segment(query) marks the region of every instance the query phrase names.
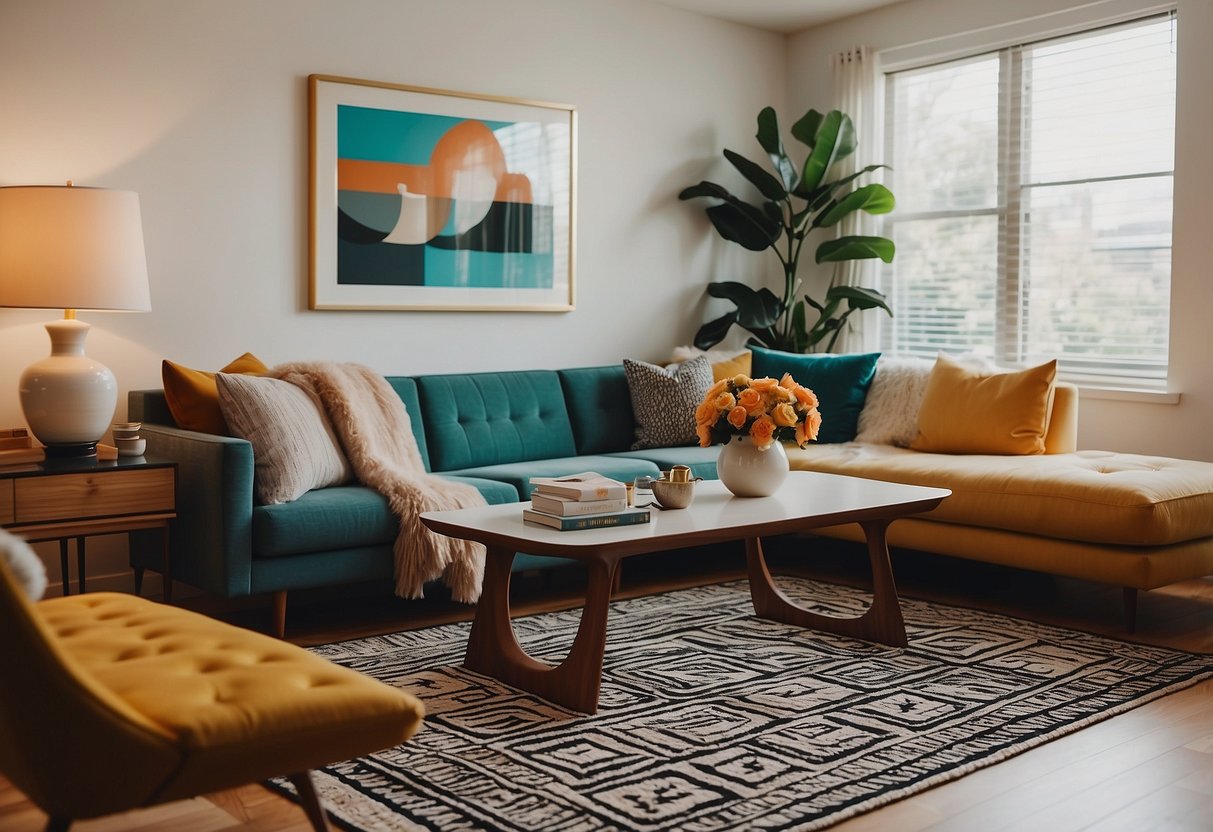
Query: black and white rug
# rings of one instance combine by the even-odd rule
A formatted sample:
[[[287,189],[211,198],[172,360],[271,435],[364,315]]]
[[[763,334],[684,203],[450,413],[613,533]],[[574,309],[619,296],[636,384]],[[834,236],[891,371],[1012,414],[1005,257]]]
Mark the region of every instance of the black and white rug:
[[[616,602],[612,605],[600,708],[595,716],[578,715],[461,668],[469,624],[454,624],[312,648],[320,655],[409,690],[424,700],[428,712],[423,729],[406,745],[317,771],[319,793],[341,823],[358,830],[562,830],[815,830],[978,769],[1213,675],[1213,657],[1133,644],[977,611],[903,599],[910,646],[901,650],[756,619],[744,581]],[[533,655],[559,661],[571,641],[580,610],[517,618],[518,639]],[[825,614],[853,614],[865,608],[863,593],[844,587],[785,577],[779,581],[787,594]]]

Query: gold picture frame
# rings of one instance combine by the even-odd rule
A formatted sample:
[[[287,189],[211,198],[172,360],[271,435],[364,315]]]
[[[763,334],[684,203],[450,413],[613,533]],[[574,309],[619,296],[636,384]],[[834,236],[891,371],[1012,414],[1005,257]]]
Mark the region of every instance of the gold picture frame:
[[[315,310],[423,310],[561,312],[574,309],[574,247],[576,168],[576,112],[573,106],[313,74],[309,78],[309,250],[309,308]]]

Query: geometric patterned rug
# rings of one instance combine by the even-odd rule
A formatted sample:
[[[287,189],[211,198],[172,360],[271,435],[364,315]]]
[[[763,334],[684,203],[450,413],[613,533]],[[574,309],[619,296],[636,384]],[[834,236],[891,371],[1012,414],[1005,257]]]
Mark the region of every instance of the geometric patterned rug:
[[[910,646],[893,648],[754,618],[745,580],[614,602],[611,607],[600,706],[595,716],[575,713],[461,668],[470,624],[452,624],[312,648],[313,652],[419,695],[428,710],[422,730],[406,745],[316,771],[317,790],[337,821],[354,830],[507,830],[511,832],[611,830],[809,830],[821,828],[960,776],[1213,676],[1213,658],[1071,631],[984,612],[902,598]],[[580,609],[515,618],[518,639],[531,654],[553,662],[563,657],[579,620]],[[852,615],[866,607],[866,594],[850,588],[784,576],[777,581],[786,594],[822,613]]]

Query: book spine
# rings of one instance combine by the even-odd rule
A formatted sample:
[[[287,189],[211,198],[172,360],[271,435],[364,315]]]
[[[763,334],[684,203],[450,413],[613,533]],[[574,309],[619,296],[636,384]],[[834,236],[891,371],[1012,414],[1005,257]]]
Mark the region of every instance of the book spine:
[[[650,522],[650,512],[645,511],[622,514],[590,515],[578,517],[562,518],[561,530],[575,530],[616,526],[642,524]]]
[[[537,520],[524,514],[524,519],[531,519],[562,531],[579,530],[650,523],[650,516],[649,512],[640,511],[621,514],[590,515],[575,517],[559,517],[549,516],[543,520]]]
[[[626,499],[617,499],[586,501],[566,500],[553,499],[544,495],[537,494],[532,496],[533,507],[537,510],[550,514],[564,516],[573,516],[606,513],[624,511],[627,507]]]

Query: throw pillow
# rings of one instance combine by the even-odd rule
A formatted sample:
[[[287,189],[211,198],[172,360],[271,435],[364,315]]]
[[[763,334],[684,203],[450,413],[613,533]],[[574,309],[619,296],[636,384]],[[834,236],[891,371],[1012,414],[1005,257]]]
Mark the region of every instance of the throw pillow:
[[[317,402],[299,386],[277,379],[246,375],[219,373],[216,378],[219,401],[223,416],[235,435],[251,442],[254,459],[254,490],[259,503],[272,504],[291,502],[310,490],[340,484],[350,479],[351,471],[327,418]]]
[[[874,375],[880,353],[850,354],[798,354],[766,349],[754,346],[753,351],[753,376],[779,379],[787,372],[800,384],[814,391],[818,398],[822,422],[817,441],[821,443],[838,443],[851,441],[856,438],[859,416],[864,407],[868,390]]]
[[[875,373],[858,419],[858,432],[855,439],[860,442],[908,447],[918,436],[918,416],[934,364],[933,360],[916,357],[894,357],[882,355],[877,362]]]
[[[1056,360],[1023,371],[1006,372],[969,366],[940,354],[930,375],[919,416],[919,434],[910,447],[914,450],[941,453],[1014,455],[1043,453],[1052,405],[1056,366]]]
[[[700,350],[692,346],[680,346],[675,348],[670,361],[680,363],[701,355],[707,357],[712,366],[713,380],[718,381],[733,377],[739,374],[749,375],[751,373],[752,355],[748,349],[742,350]]]
[[[184,429],[222,435],[229,433],[220,409],[214,373],[192,369],[165,359],[162,363],[162,379],[166,402],[177,426]],[[250,353],[245,353],[219,371],[231,374],[264,374],[268,368],[258,359]]]
[[[0,561],[4,562],[12,575],[31,601],[36,601],[42,597],[47,585],[47,579],[45,566],[26,541],[0,528]]]
[[[630,359],[623,360],[636,426],[632,450],[697,444],[694,413],[713,382],[711,364],[704,355],[682,362],[672,373],[659,366]]]

